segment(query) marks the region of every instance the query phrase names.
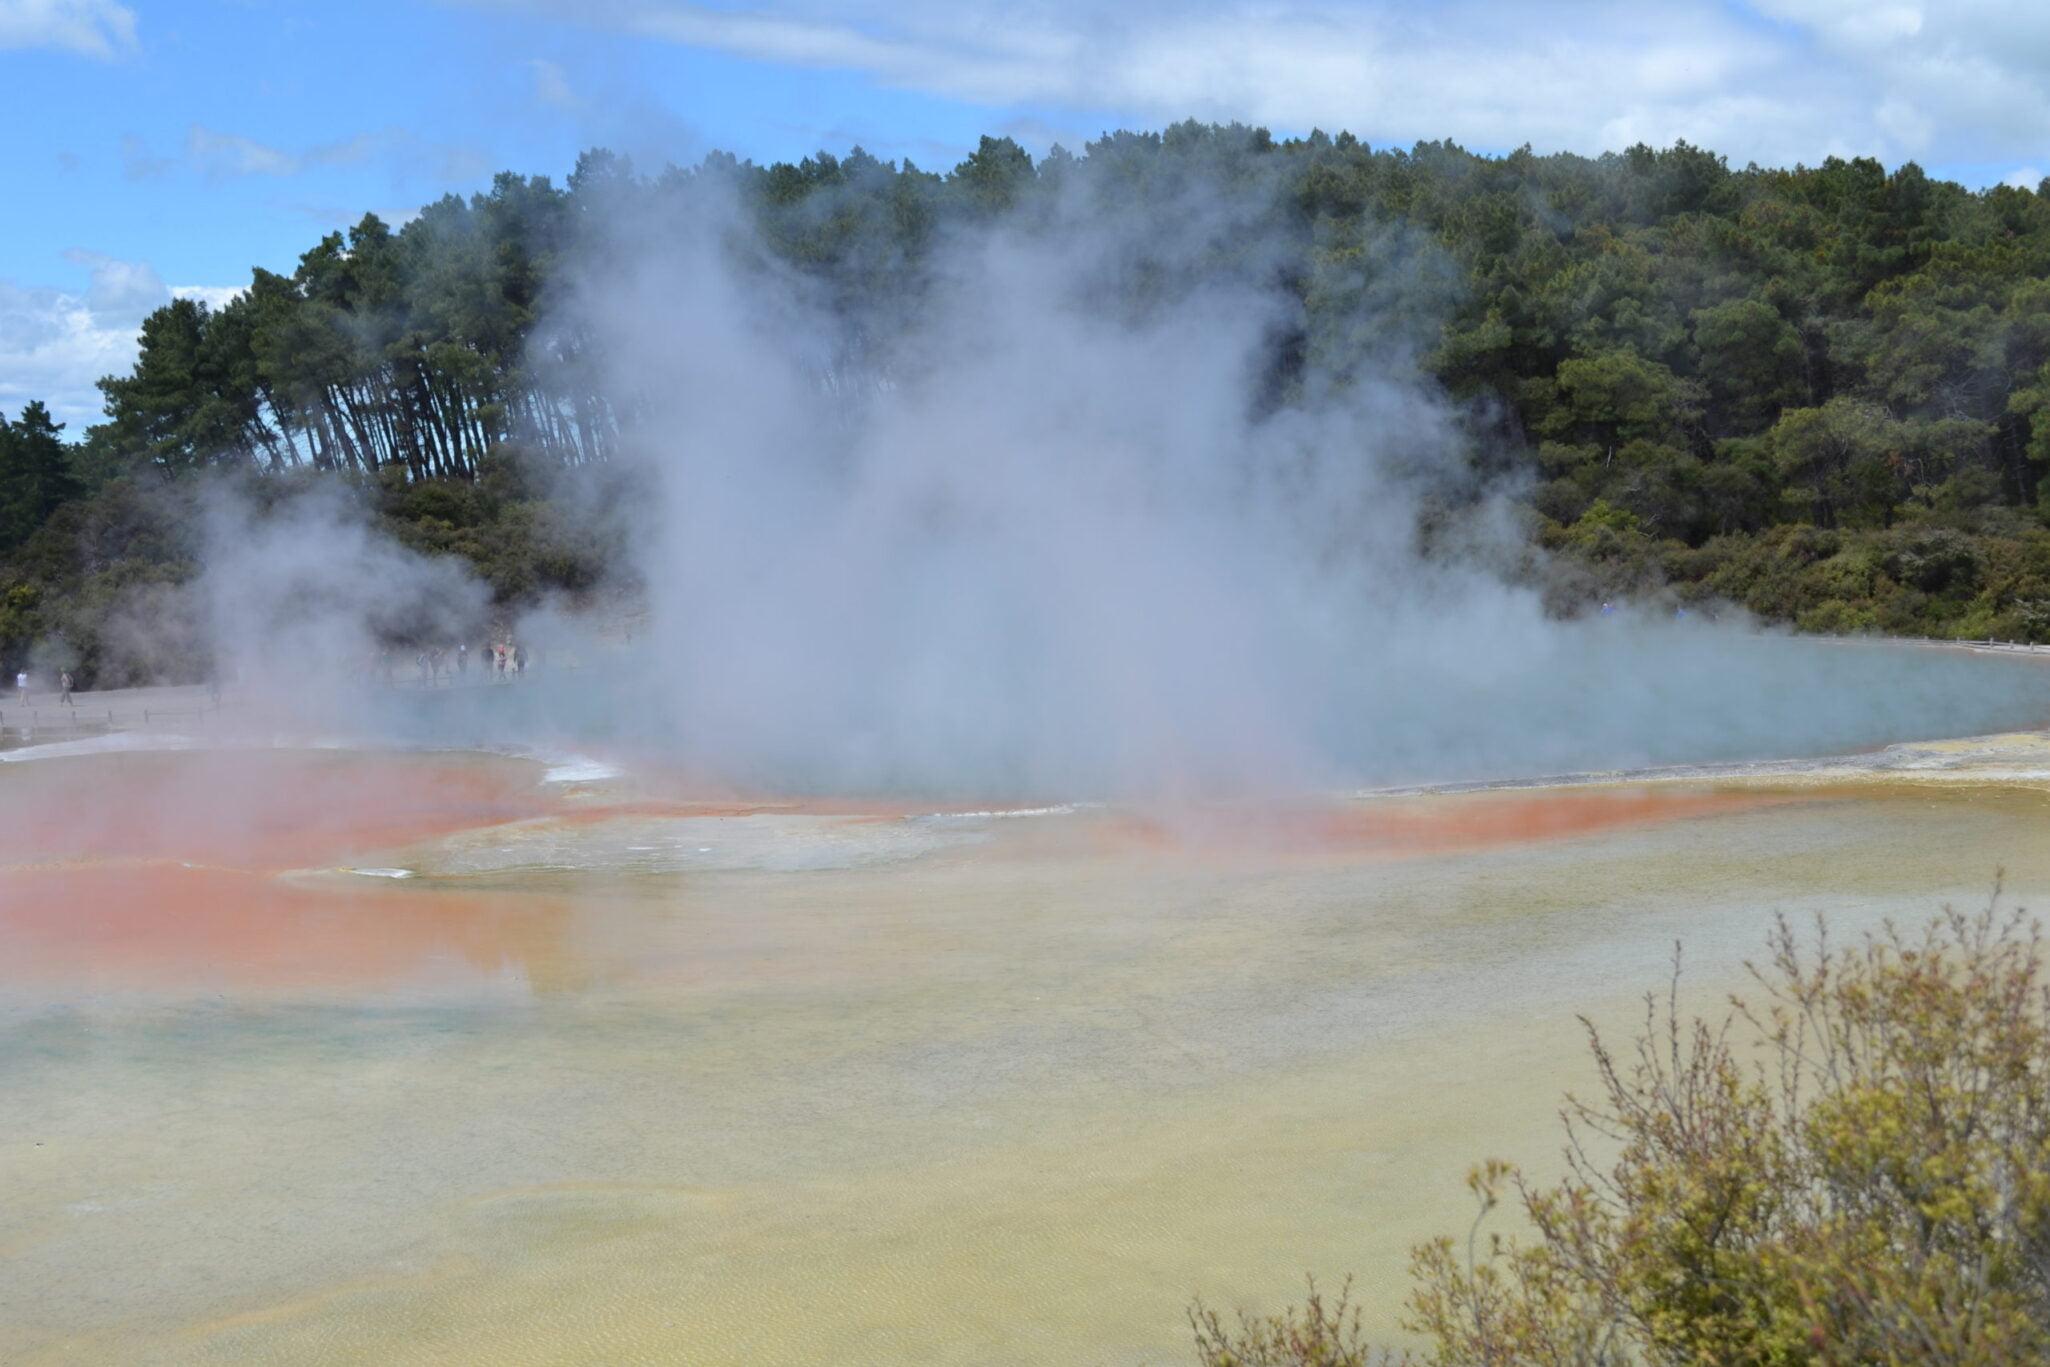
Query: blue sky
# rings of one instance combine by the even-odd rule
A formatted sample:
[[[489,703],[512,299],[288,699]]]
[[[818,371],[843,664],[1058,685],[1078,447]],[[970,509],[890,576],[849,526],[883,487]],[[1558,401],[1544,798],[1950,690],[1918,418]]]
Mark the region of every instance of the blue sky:
[[[0,0],[0,252],[0,409],[44,396],[75,429],[97,412],[92,380],[132,358],[134,324],[175,290],[215,298],[246,282],[251,265],[285,270],[319,235],[372,210],[396,220],[440,193],[477,190],[500,167],[563,176],[582,146],[613,145],[648,163],[693,160],[715,146],[765,161],[860,143],[879,155],[948,168],[986,131],[1014,134],[1036,153],[1058,138],[1073,147],[1113,126],[1155,126],[1183,115],[1263,123],[1281,133],[1347,127],[1374,144],[1447,136],[1484,151],[1532,145],[1588,152],[1685,137],[1747,162],[1814,161],[1834,153],[1909,159],[1977,186],[2005,180],[2034,185],[2050,162],[2050,5],[1988,0],[1747,0],[1392,3],[1388,0],[1130,0],[1116,7],[1065,0],[716,0],[451,0],[447,3],[294,3],[278,0]]]

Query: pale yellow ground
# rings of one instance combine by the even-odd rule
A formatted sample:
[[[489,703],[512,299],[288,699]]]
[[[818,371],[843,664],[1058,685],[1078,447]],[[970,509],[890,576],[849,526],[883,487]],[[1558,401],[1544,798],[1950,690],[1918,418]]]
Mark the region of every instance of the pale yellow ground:
[[[604,821],[534,814],[510,799],[533,774],[492,764],[449,789],[516,820],[486,843],[460,832],[413,847],[364,850],[299,873],[255,870],[259,841],[191,871],[153,848],[126,907],[51,912],[62,879],[109,876],[110,845],[0,875],[0,1360],[38,1362],[1134,1363],[1186,1360],[1185,1303],[1272,1306],[1298,1292],[1302,1272],[1358,1276],[1373,1325],[1393,1333],[1408,1246],[1466,1224],[1465,1165],[1493,1153],[1552,1169],[1560,1093],[1587,1081],[1577,1011],[1624,1028],[1682,938],[1696,1001],[1736,985],[1774,910],[1832,913],[1845,928],[1985,896],[2000,865],[2021,901],[2050,889],[2049,799],[2031,775],[2050,750],[2033,738],[1918,770],[1726,785],[1659,815],[1530,839],[1448,842],[1444,831],[1501,827],[1494,796],[1407,798],[1334,845],[1279,837],[1195,852],[1118,812],[957,823],[634,810]],[[47,801],[71,760],[0,768],[0,818]],[[194,954],[157,935],[154,904],[206,939]],[[1435,835],[1411,855],[1380,837],[1421,819]],[[410,881],[336,872],[343,865],[414,869]]]

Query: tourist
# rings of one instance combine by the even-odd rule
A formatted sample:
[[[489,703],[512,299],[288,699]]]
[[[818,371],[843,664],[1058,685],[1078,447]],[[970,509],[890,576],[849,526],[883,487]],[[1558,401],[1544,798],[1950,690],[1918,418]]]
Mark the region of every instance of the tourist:
[[[29,701],[29,676],[27,670],[19,670],[16,675],[17,700],[25,706]]]
[[[467,670],[467,642],[459,642],[455,647],[456,672],[460,676],[466,676]]]
[[[67,706],[75,706],[72,694],[73,690],[73,675],[66,669],[60,673],[60,701]]]

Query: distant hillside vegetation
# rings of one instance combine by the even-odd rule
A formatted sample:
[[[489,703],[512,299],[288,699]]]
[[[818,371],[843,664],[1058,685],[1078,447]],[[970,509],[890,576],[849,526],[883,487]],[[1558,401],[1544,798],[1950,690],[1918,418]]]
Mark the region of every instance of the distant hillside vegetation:
[[[1183,123],[1158,133],[1120,132],[1037,163],[1009,139],[991,139],[945,175],[853,153],[761,167],[724,155],[645,176],[609,152],[585,153],[565,187],[507,172],[483,195],[438,200],[396,231],[372,216],[313,245],[290,276],[256,269],[247,290],[219,310],[181,298],[147,318],[133,372],[103,380],[107,420],[66,442],[39,404],[0,429],[0,659],[60,658],[87,677],[204,671],[197,647],[128,659],[108,635],[110,614],[143,612],[192,573],[195,475],[225,469],[247,484],[350,479],[408,544],[469,556],[508,606],[546,590],[590,591],[615,567],[619,530],[566,514],[562,489],[613,463],[630,416],[599,388],[574,330],[538,331],[571,261],[602,261],[620,223],[657,224],[714,194],[733,200],[772,260],[812,278],[861,333],[912,316],[923,268],[951,226],[1011,217],[1026,232],[1050,213],[1145,214],[1207,189],[1261,225],[1224,270],[1253,267],[1300,302],[1294,331],[1276,338],[1271,401],[1284,404],[1308,374],[1342,379],[1401,334],[1451,396],[1471,406],[1474,463],[1523,491],[1534,543],[1557,553],[1532,567],[1561,612],[1626,591],[1681,602],[1728,601],[1802,628],[2049,640],[2050,193],[2002,187],[1978,192],[1864,159],[1789,170],[1739,168],[1688,144],[1599,156],[1476,155],[1444,142],[1378,151],[1346,134],[1276,142],[1264,130]]]

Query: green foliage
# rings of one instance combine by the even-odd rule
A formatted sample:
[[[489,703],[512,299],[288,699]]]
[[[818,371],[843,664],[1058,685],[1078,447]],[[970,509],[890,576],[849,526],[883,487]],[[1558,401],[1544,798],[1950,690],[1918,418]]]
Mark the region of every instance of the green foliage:
[[[0,555],[19,545],[41,527],[58,508],[79,495],[83,487],[73,471],[70,455],[60,436],[63,425],[55,423],[43,403],[30,402],[15,422],[0,421]]]
[[[0,559],[0,661],[34,661],[38,668],[68,667],[83,687],[200,680],[212,670],[200,604],[192,589],[209,486],[201,481],[166,481],[144,472],[111,479],[91,496],[62,504],[27,540]],[[604,502],[548,498],[508,468],[517,462],[503,456],[488,463],[484,478],[407,481],[397,469],[380,485],[363,487],[382,527],[398,541],[424,552],[460,556],[469,560],[501,606],[514,608],[546,595],[586,595],[619,585],[623,528],[603,512]],[[285,477],[268,475],[250,485],[259,503],[292,487]],[[585,483],[630,507],[634,500],[620,478],[601,482],[595,474]]]
[[[134,369],[102,381],[107,416],[58,462],[11,423],[0,445],[0,575],[56,591],[18,559],[67,503],[139,476],[179,481],[207,469],[483,486],[495,464],[585,473],[610,464],[633,417],[595,382],[604,362],[578,329],[541,327],[575,260],[590,272],[710,210],[753,226],[756,267],[798,275],[838,312],[845,342],[820,365],[883,364],[932,284],[935,245],[996,220],[1021,234],[1109,224],[1191,225],[1206,237],[1197,268],[1216,281],[1290,295],[1256,379],[1255,410],[1268,413],[1313,392],[1378,381],[1393,357],[1418,358],[1470,412],[1475,473],[1525,479],[1536,541],[1558,553],[1543,586],[1555,610],[1572,613],[1619,592],[1661,591],[1688,602],[1727,597],[1757,615],[1807,626],[2045,639],[2044,532],[2050,501],[2050,198],[2003,186],[1979,193],[1864,158],[1785,170],[1739,168],[1686,143],[1601,156],[1476,155],[1447,142],[1375,149],[1346,133],[1277,140],[1264,129],[1186,121],[1157,132],[1118,131],[1036,163],[1010,138],[988,138],[945,175],[852,150],[763,167],[722,153],[645,175],[622,155],[587,151],[565,183],[507,173],[472,197],[444,196],[396,230],[372,215],[311,245],[290,273],[254,270],[248,288],[219,309],[178,299],[145,319]],[[388,508],[410,543],[469,556],[504,598],[597,581],[608,542],[546,506],[576,479],[536,492]],[[1091,297],[1140,316],[1172,269],[1137,237]],[[1937,581],[1892,538],[1938,530],[1962,538],[1979,573]],[[1857,563],[1822,572],[1784,553],[1802,524],[1858,537]]]
[[[110,685],[148,682],[157,677],[198,678],[207,668],[195,614],[184,587],[195,571],[197,511],[188,488],[167,486],[157,479],[119,478],[105,485],[92,498],[65,503],[0,563],[0,659],[71,668],[82,684],[94,680]]]
[[[1334,1303],[1327,1305],[1312,1278],[1303,1305],[1264,1317],[1241,1312],[1235,1325],[1226,1325],[1219,1313],[1197,1302],[1188,1313],[1201,1367],[1376,1367],[1377,1363],[1392,1366],[1402,1360],[1374,1348],[1363,1332],[1360,1307],[1353,1300],[1349,1280]]]
[[[1475,1174],[1484,1214],[1513,1189],[1534,1233],[1523,1241],[1494,1234],[1483,1249],[1442,1240],[1418,1250],[1410,1325],[1433,1341],[1437,1363],[1999,1363],[2044,1360],[2050,1342],[2050,1015],[2040,935],[2033,924],[1990,907],[1976,917],[1947,913],[1915,935],[1892,929],[1843,951],[1822,934],[1808,950],[1782,921],[1756,978],[1762,994],[1719,1021],[1683,1020],[1673,996],[1648,1002],[1645,1028],[1621,1056],[1589,1029],[1601,1097],[1568,1108],[1568,1178],[1540,1189],[1498,1163]]]
[[[1904,439],[1899,425],[1879,405],[1839,396],[1821,406],[1788,411],[1772,427],[1764,440],[1784,483],[1782,497],[1791,509],[1807,508],[1817,525],[1888,525],[1900,496],[1898,473]]]
[[[1770,938],[1768,961],[1751,969],[1760,992],[1716,1019],[1682,1017],[1676,989],[1647,999],[1644,1027],[1620,1053],[1588,1027],[1599,1093],[1565,1107],[1567,1176],[1546,1187],[1493,1159],[1468,1174],[1479,1210],[1463,1241],[1444,1237],[1415,1248],[1405,1326],[1428,1342],[1422,1360],[1443,1367],[1661,1367],[1942,1363],[1965,1367],[2050,1360],[2050,1001],[2040,929],[2020,913],[2001,913],[1996,900],[1977,916],[1946,912],[1915,933],[1891,927],[1847,949],[1832,945],[1823,926],[1807,947],[1783,920]],[[1313,1297],[1305,1310],[1245,1321],[1234,1335],[1199,1305],[1191,1316],[1204,1365],[1365,1362],[1374,1359],[1343,1297],[1334,1316]],[[1505,1202],[1521,1208],[1526,1232],[1513,1236],[1489,1227]]]
[[[1692,315],[1700,372],[1712,399],[1713,429],[1729,433],[1755,432],[1771,425],[1782,409],[1799,403],[1806,396],[1804,351],[1798,333],[1768,302],[1753,296],[1695,310]]]
[[[1691,392],[1666,366],[1620,347],[1562,361],[1555,372],[1560,401],[1540,421],[1539,430],[1552,435],[1578,433],[1609,448],[1624,440],[1661,438],[1680,430],[1693,411]]]

